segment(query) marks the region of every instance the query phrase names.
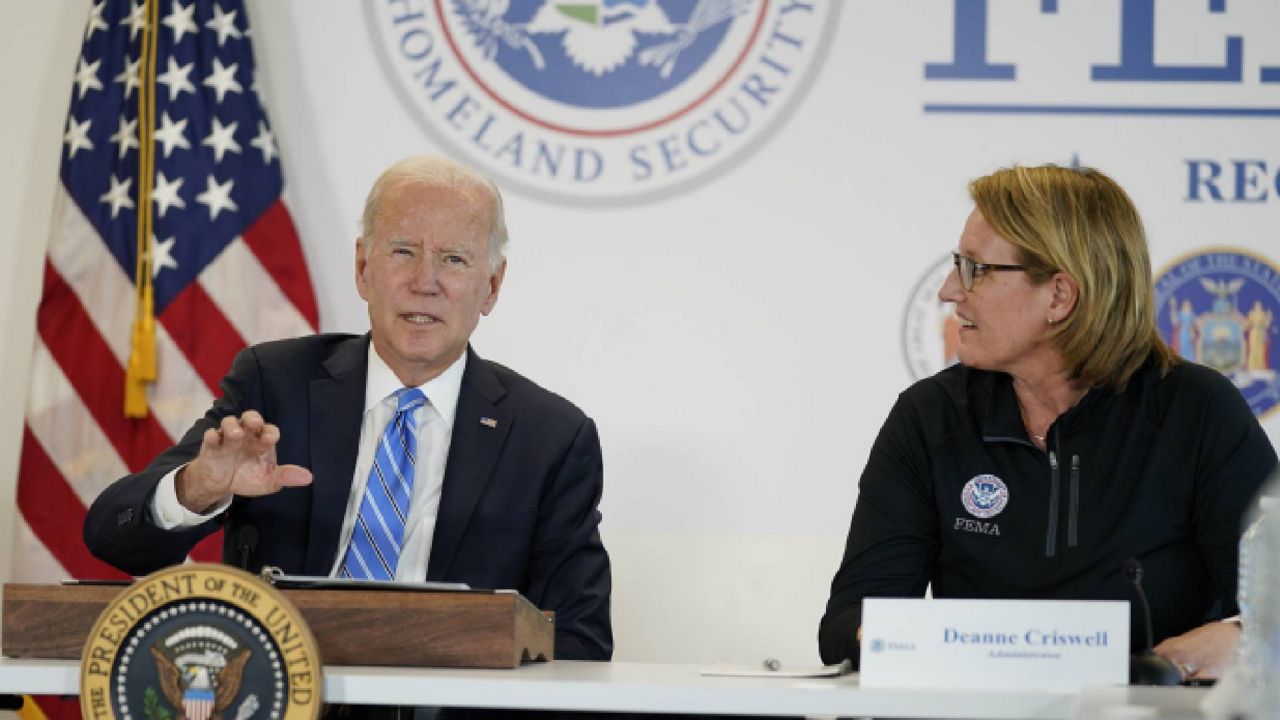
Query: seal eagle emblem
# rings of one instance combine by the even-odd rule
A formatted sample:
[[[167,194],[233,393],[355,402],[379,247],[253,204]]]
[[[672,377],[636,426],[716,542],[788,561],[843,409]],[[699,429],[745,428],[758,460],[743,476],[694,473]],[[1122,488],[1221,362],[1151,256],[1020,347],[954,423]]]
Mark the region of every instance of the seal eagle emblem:
[[[155,660],[163,694],[172,707],[182,708],[177,720],[221,720],[225,712],[239,693],[245,668],[251,655],[247,648],[235,648],[236,643],[210,626],[195,626],[194,630],[201,635],[222,636],[225,644],[231,646],[231,654],[206,649],[199,653],[180,650],[176,658],[160,648],[173,643],[185,630],[173,634],[162,643],[151,645],[149,650]]]
[[[137,581],[109,603],[90,632],[81,660],[81,707],[84,718],[128,720],[312,720],[320,715],[322,673],[318,648],[300,613],[284,595],[257,577],[228,566],[195,564],[171,567]]]
[[[1275,342],[1280,329],[1280,268],[1274,261],[1247,250],[1223,247],[1206,249],[1181,257],[1157,274],[1155,284],[1157,325],[1165,342],[1184,358],[1216,369],[1232,381],[1245,398],[1256,416],[1264,418],[1280,406],[1280,343]]]
[[[760,145],[806,91],[829,45],[840,3],[804,3],[767,0],[426,0],[420,3],[365,3],[375,44],[409,114],[434,141],[516,189],[554,200],[635,202],[702,181]]]
[[[1009,499],[1009,493],[1006,484],[999,477],[989,474],[983,474],[974,477],[967,482],[962,491],[961,498],[965,509],[973,516],[982,519],[991,518],[1003,511]]]

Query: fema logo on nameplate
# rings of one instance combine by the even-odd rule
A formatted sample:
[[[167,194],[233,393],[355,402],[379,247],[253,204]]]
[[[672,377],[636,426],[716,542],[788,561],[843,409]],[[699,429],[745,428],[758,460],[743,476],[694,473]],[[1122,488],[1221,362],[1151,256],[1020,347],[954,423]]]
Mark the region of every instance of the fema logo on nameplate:
[[[1274,342],[1280,313],[1280,269],[1269,259],[1246,250],[1231,248],[1209,248],[1176,260],[1157,274],[1155,285],[1157,324],[1164,340],[1182,357],[1218,370],[1231,379],[1244,395],[1255,415],[1261,418],[1271,413],[1280,402],[1280,382],[1276,370],[1280,354]]]
[[[142,579],[120,593],[99,616],[84,647],[81,666],[81,704],[83,717],[160,720],[167,718],[247,720],[254,717],[275,720],[313,719],[320,715],[322,675],[318,648],[300,613],[280,592],[254,576],[229,566],[192,564],[172,567]]]
[[[930,267],[920,278],[912,289],[902,321],[902,345],[905,358],[913,379],[918,380],[931,376],[957,362],[960,323],[954,312],[954,304],[938,300],[938,292],[954,268],[954,260],[948,252],[940,261]]]
[[[488,0],[402,0],[367,4],[375,44],[381,49],[386,69],[410,111],[434,140],[508,185],[551,200],[634,202],[661,196],[705,180],[738,161],[758,146],[802,95],[815,74],[836,23],[837,3],[804,3],[767,0],[577,0],[573,2]]]

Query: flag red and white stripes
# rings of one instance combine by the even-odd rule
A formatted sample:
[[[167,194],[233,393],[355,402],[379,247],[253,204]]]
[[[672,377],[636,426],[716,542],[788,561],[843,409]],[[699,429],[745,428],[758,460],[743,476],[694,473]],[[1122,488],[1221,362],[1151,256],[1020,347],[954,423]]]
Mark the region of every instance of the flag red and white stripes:
[[[296,232],[281,198],[282,179],[275,140],[258,96],[247,22],[241,0],[101,0],[93,5],[72,93],[41,298],[17,485],[19,511],[10,579],[21,581],[117,577],[122,574],[90,557],[80,538],[86,507],[107,484],[142,467],[171,444],[207,409],[234,354],[251,343],[314,332],[319,325],[316,303]],[[124,417],[126,373],[132,348],[131,328],[138,315],[138,272],[140,252],[154,292],[156,379],[147,389],[147,417]],[[215,539],[192,552],[195,559],[216,560],[221,552]]]

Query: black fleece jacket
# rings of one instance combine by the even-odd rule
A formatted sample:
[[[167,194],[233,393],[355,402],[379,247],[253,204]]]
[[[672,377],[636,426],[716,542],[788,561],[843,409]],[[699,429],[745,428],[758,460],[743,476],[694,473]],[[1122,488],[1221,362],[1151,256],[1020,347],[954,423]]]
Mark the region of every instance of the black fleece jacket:
[[[845,550],[818,633],[823,662],[860,659],[856,636],[863,597],[920,597],[931,583],[934,598],[981,598],[1137,600],[1121,569],[1126,558],[1138,558],[1145,568],[1144,588],[1151,602],[1156,643],[1213,620],[1236,614],[1237,553],[1243,513],[1278,460],[1273,447],[1238,390],[1217,371],[1183,362],[1163,376],[1150,364],[1136,373],[1123,393],[1096,388],[1049,427],[1046,452],[1033,445],[1025,432],[1009,375],[954,366],[903,391],[876,439],[863,475]],[[1144,626],[1134,601],[1131,644],[1135,649],[1145,645]]]

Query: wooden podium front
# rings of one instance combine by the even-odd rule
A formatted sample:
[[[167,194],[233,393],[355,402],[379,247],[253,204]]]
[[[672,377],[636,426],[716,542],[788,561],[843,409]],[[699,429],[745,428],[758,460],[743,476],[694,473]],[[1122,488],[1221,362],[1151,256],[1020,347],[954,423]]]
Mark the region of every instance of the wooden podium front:
[[[517,593],[504,591],[438,592],[341,589],[288,589],[280,591],[299,609],[315,637],[324,665],[494,668],[514,668],[525,662],[554,659],[554,620]],[[117,585],[61,585],[5,584],[3,590],[3,623],[0,650],[8,657],[79,659],[90,629],[104,608],[129,586]]]

